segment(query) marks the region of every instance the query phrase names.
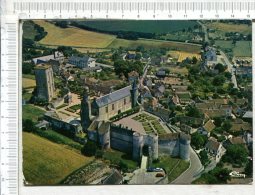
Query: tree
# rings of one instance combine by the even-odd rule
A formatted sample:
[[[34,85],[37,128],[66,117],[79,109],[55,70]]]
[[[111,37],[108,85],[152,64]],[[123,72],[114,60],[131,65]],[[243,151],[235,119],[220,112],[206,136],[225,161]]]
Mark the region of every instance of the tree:
[[[200,149],[200,148],[204,147],[205,143],[206,145],[207,137],[204,135],[202,135],[197,132],[193,134],[192,133],[191,139],[191,143],[196,149]]]
[[[22,66],[22,74],[31,74],[32,71],[34,67],[34,65],[30,63],[23,63]]]
[[[81,151],[82,154],[88,156],[94,156],[96,152],[97,148],[96,143],[95,143],[92,141],[88,140],[82,148]]]
[[[127,163],[126,163],[122,160],[120,160],[119,165],[120,169],[124,172],[127,172],[128,171],[128,167]]]
[[[253,174],[253,163],[252,162],[254,161],[249,160],[247,164],[246,165],[245,170],[245,174],[249,176],[252,176]]]
[[[212,81],[213,85],[217,86],[221,86],[225,83],[225,79],[226,80],[224,76],[220,75],[218,75],[213,79],[213,83]]]
[[[212,174],[212,175],[217,178],[217,182],[220,183],[226,183],[228,179],[229,180],[230,179],[230,175],[229,174],[231,171],[229,169],[225,168],[223,168],[216,166],[213,170],[208,173]]]
[[[219,73],[221,73],[225,71],[227,67],[220,63],[219,63],[213,68],[219,71]]]
[[[192,117],[198,118],[202,118],[203,117],[203,113],[200,112],[199,109],[194,106],[189,106],[188,108],[187,106],[187,111],[186,115]]]
[[[68,27],[67,23],[68,25],[67,21],[57,21],[55,24],[55,25],[60,27],[63,28],[67,28]]]
[[[192,64],[196,64],[198,60],[197,59],[194,55],[192,58],[192,62],[191,60]]]
[[[202,164],[205,165],[209,162],[209,159],[206,151],[204,150],[203,150],[199,153],[200,159]]]
[[[29,132],[33,132],[36,131],[37,128],[36,127],[34,122],[30,119],[24,119],[26,120],[22,120],[22,127],[23,131]]]
[[[221,127],[221,125],[224,120],[223,118],[219,117],[215,117],[214,119],[214,123],[216,127]]]
[[[226,163],[227,162],[234,164],[242,165],[242,164],[247,162],[248,152],[244,145],[240,144],[234,144],[236,145],[231,145],[228,147],[227,148],[226,153],[223,157],[223,159]]]
[[[223,123],[222,128],[224,131],[229,131],[231,129],[232,125],[230,121],[228,120],[227,120]]]

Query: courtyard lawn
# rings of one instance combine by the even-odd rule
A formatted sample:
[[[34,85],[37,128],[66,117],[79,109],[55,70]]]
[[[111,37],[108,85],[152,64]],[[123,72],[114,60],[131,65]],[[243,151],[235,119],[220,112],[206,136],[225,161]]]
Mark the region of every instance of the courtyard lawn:
[[[137,115],[134,117],[132,119],[142,123],[144,129],[147,134],[155,132],[154,131],[154,130],[159,134],[165,134],[166,132],[165,130],[157,119],[157,118],[154,117],[145,113],[140,113],[142,114]]]
[[[54,143],[47,140],[31,133],[23,132],[23,173],[26,181],[28,185],[51,185],[58,184],[62,180],[68,175],[77,169],[87,164],[93,160],[93,158],[86,157],[76,152],[66,148],[65,146]]]
[[[38,118],[42,117],[44,115],[45,111],[33,105],[29,104],[25,105],[23,105],[22,108],[22,119],[30,119],[34,122],[37,122],[38,120]]]
[[[169,182],[170,183],[174,180],[186,170],[187,170],[189,166],[189,162],[187,162],[183,160],[177,158],[173,158],[169,156],[160,156],[159,158],[159,162],[156,162],[152,164],[153,167],[157,167],[164,168],[167,174]]]

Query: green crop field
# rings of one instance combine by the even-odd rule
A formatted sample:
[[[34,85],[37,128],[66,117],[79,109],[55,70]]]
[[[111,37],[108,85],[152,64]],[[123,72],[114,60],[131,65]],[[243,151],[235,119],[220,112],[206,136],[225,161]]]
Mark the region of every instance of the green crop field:
[[[110,48],[117,48],[122,47],[126,48],[135,49],[139,46],[142,46],[147,49],[154,48],[168,48],[170,49],[184,51],[194,53],[200,53],[201,49],[201,46],[199,45],[183,43],[167,41],[158,40],[146,39],[131,40],[121,39],[116,39],[107,47]]]
[[[77,28],[73,27],[67,28],[60,28],[49,22],[41,20],[36,20],[35,23],[43,27],[44,29],[48,34],[43,39],[39,41],[40,44],[50,46],[67,46],[78,47],[83,48],[81,47],[100,48],[104,48],[108,46],[115,38],[115,36],[106,34],[98,33]]]
[[[243,57],[251,57],[252,55],[252,42],[250,41],[238,41],[236,44],[236,45],[233,50],[234,56]]]
[[[252,42],[250,41],[237,41],[235,45],[231,43],[233,42],[231,41],[223,41],[217,40],[216,42],[215,40],[215,45],[218,46],[223,49],[231,49],[233,51],[233,55],[237,57],[251,57],[252,55]]]
[[[23,105],[22,108],[22,119],[30,119],[34,122],[37,122],[38,118],[42,117],[45,112],[45,111],[39,108],[29,104],[25,105]]]
[[[74,151],[68,149],[62,145],[57,144],[49,141],[36,135],[29,133],[23,132],[23,173],[25,177],[26,181],[28,185],[32,184],[37,185],[51,185],[58,184],[62,180],[68,175],[79,168],[87,164],[93,160],[93,158],[89,158],[82,155]]]
[[[121,20],[103,20],[93,21],[87,20],[89,21],[79,21],[78,23],[91,28],[108,31],[128,31],[137,32],[150,33],[154,33],[158,34],[165,33],[180,31],[180,30],[189,28],[189,27],[193,28],[198,23],[195,21],[187,21],[161,20],[162,21],[156,20],[151,21],[147,20],[148,21],[128,20],[123,21]]]

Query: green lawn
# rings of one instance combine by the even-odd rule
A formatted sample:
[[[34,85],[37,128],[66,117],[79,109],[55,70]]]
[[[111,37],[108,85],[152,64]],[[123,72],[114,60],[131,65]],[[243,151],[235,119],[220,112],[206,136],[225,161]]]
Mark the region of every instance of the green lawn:
[[[37,122],[38,120],[38,118],[42,117],[44,115],[45,111],[41,109],[30,104],[26,104],[28,105],[23,105],[22,108],[22,119],[30,119],[34,122]]]
[[[159,158],[159,162],[153,163],[152,166],[154,167],[158,167],[163,168],[165,169],[168,176],[169,183],[173,181],[175,179],[189,167],[189,162],[187,162],[183,160],[177,158],[173,158],[169,156],[160,156]]]
[[[132,157],[122,152],[115,150],[109,149],[111,150],[107,150],[104,152],[103,159],[108,160],[113,164],[118,165],[119,165],[120,161],[123,161],[126,165],[127,163],[128,168],[130,171],[134,170],[139,166],[137,162],[132,160]]]

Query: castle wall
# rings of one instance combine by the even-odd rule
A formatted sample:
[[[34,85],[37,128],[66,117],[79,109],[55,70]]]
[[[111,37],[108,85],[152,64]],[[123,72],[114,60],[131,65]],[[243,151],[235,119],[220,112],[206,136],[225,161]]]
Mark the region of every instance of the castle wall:
[[[179,151],[180,153],[179,146],[179,139],[175,139],[173,140],[159,140],[158,149],[160,153],[162,153],[175,157],[179,156]]]
[[[133,131],[130,130],[119,126],[112,125],[111,127],[110,136],[110,147],[117,150],[128,153],[132,153],[133,147]]]
[[[180,136],[180,158],[184,160],[189,160],[190,158],[190,139],[189,139],[186,137],[184,137]]]

